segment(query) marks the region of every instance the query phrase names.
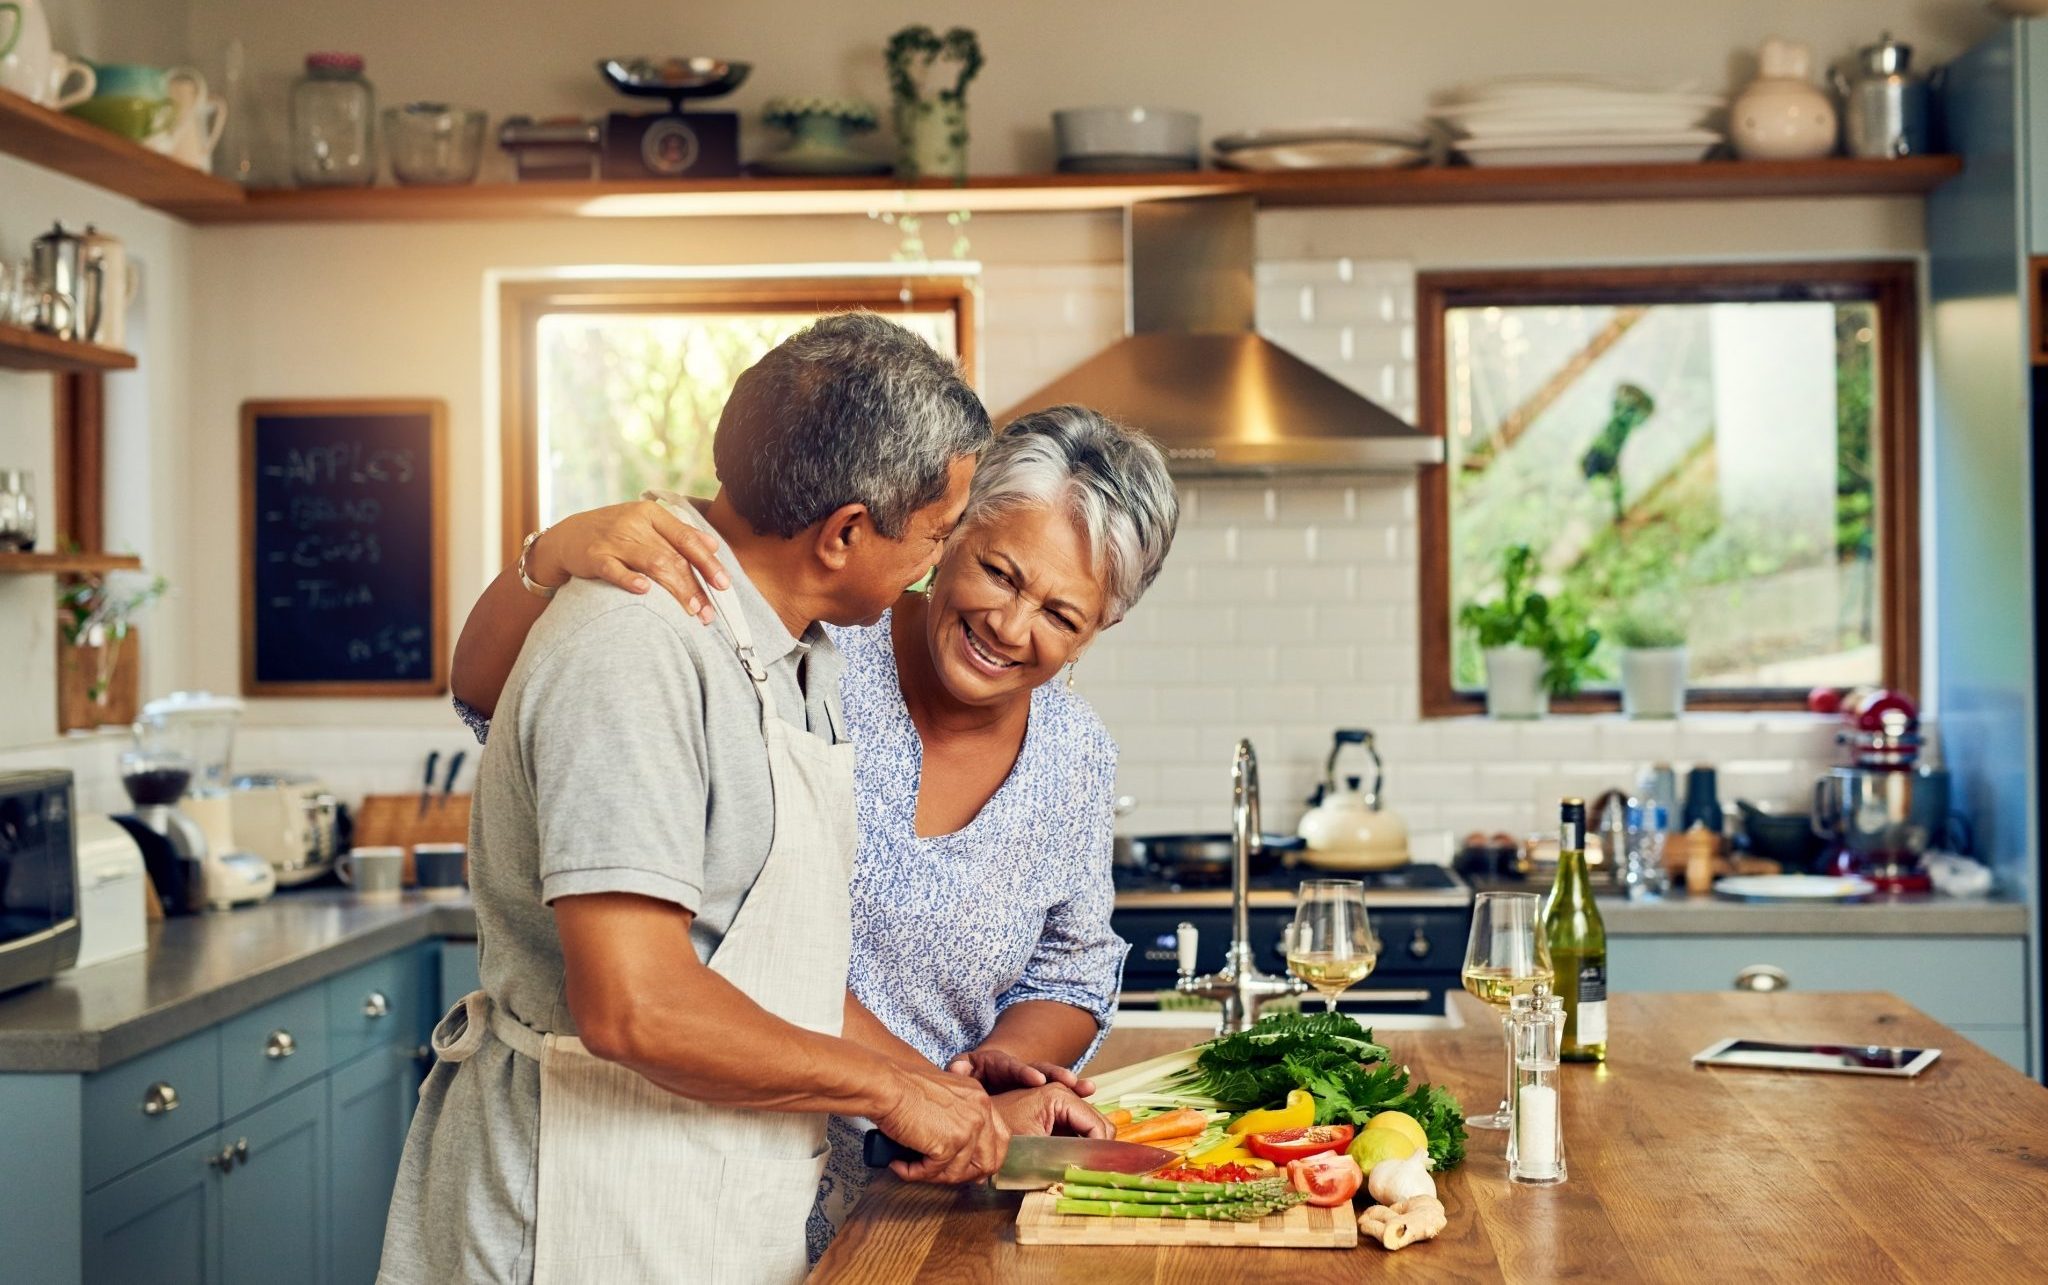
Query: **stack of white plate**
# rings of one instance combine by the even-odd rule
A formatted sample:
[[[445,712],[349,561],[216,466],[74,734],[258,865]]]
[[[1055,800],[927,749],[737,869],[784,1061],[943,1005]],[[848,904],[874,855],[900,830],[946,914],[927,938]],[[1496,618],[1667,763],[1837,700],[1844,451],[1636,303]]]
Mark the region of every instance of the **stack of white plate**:
[[[1218,137],[1213,143],[1218,166],[1250,171],[1350,168],[1397,168],[1419,164],[1429,158],[1430,135],[1418,126],[1341,120],[1253,130]]]
[[[1432,114],[1453,137],[1452,148],[1474,165],[1575,165],[1609,163],[1674,163],[1699,160],[1725,140],[1715,123],[1726,104],[1719,96],[1620,80],[1571,76],[1504,77],[1457,91]]]

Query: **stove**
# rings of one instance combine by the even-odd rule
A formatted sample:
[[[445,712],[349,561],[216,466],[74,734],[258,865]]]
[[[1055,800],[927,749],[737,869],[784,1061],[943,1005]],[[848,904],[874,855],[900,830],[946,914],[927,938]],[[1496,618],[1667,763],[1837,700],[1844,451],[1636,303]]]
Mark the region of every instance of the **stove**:
[[[1356,878],[1365,884],[1368,914],[1381,943],[1380,963],[1371,977],[1345,995],[1342,1005],[1347,1011],[1440,1016],[1448,993],[1460,988],[1460,972],[1470,928],[1472,889],[1448,867],[1412,864],[1392,870],[1350,873],[1286,866],[1249,876],[1249,926],[1257,967],[1274,975],[1286,972],[1280,940],[1294,913],[1296,888],[1305,879],[1328,877]],[[1227,882],[1187,881],[1148,868],[1118,869],[1112,927],[1132,945],[1123,978],[1123,1003],[1128,1007],[1156,1007],[1173,989],[1177,973],[1176,928],[1185,921],[1199,930],[1197,974],[1220,970],[1231,936],[1231,892]]]

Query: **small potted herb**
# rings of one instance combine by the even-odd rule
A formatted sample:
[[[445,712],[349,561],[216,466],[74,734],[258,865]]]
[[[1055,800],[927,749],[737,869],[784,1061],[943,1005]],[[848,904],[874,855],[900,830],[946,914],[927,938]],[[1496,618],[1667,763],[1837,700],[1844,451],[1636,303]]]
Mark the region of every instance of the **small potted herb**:
[[[134,721],[136,700],[132,669],[122,691],[116,692],[116,674],[136,616],[167,592],[167,582],[161,575],[139,585],[125,573],[88,574],[59,583],[59,630],[65,647],[60,668],[60,719],[64,730]]]
[[[1675,718],[1683,712],[1686,692],[1688,657],[1684,616],[1676,603],[1657,597],[1639,600],[1610,623],[1610,637],[1618,645],[1623,707],[1626,716],[1633,719]]]
[[[942,35],[922,24],[906,27],[892,37],[885,52],[899,152],[898,174],[901,178],[946,177],[962,183],[966,179],[968,138],[965,91],[984,63],[975,32],[956,26]],[[952,73],[951,84],[945,83],[948,70]]]
[[[1585,623],[1582,612],[1569,599],[1549,597],[1533,588],[1537,568],[1535,551],[1526,545],[1514,545],[1503,553],[1501,597],[1493,601],[1468,603],[1459,611],[1458,624],[1474,632],[1486,664],[1488,716],[1500,719],[1534,719],[1547,714],[1549,696],[1575,694],[1586,679],[1600,673],[1593,656],[1601,635]]]

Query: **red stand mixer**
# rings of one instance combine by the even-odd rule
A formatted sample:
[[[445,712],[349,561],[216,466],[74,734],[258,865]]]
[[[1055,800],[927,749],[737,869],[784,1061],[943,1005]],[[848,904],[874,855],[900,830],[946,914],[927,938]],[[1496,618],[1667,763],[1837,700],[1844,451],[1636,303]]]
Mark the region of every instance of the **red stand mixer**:
[[[1832,769],[1816,782],[1811,826],[1827,844],[1821,868],[1824,873],[1865,877],[1886,893],[1927,893],[1933,884],[1921,864],[1923,853],[1948,841],[1955,827],[1950,810],[1950,780],[1945,768],[1922,760],[1923,739],[1916,705],[1904,694],[1883,688],[1854,694],[1841,708],[1845,725],[1835,738],[1849,761]]]

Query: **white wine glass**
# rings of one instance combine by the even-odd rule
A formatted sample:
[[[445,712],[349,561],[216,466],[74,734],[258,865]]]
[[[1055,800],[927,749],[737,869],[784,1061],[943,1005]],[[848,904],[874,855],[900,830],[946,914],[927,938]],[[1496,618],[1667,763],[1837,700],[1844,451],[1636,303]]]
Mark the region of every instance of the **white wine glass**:
[[[1538,985],[1554,986],[1554,970],[1543,930],[1540,895],[1532,893],[1485,892],[1475,898],[1471,932],[1461,978],[1465,990],[1502,1013],[1504,1049],[1507,1045],[1506,1014],[1515,996],[1531,994]],[[1509,1128],[1509,1105],[1504,1098],[1493,1115],[1467,1117],[1466,1123],[1469,1128],[1502,1129]],[[1513,1067],[1508,1067],[1511,1085]]]
[[[1339,995],[1371,974],[1378,960],[1379,944],[1368,919],[1362,882],[1354,880],[1309,880],[1299,884],[1296,914],[1287,937],[1286,959],[1290,972],[1324,997],[1327,1012],[1335,1012]]]

